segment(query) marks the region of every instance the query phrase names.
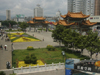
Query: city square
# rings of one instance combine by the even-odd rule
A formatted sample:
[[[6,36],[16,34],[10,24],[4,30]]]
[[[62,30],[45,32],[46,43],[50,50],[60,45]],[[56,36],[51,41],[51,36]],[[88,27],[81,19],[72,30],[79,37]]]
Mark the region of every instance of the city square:
[[[12,2],[12,0],[11,0],[12,4],[16,2],[15,6],[10,7],[8,6],[10,8],[9,10],[6,6],[5,8],[6,10],[2,10],[0,14],[5,15],[4,12],[6,12],[6,18],[0,16],[0,75],[52,75],[81,75],[99,75],[100,73],[100,45],[100,11],[98,6],[99,6],[100,1],[96,0],[67,0],[67,2],[63,0],[62,3],[58,1],[43,1],[39,5],[37,0],[36,3],[30,4],[34,1],[27,0],[22,2],[17,3],[16,1]],[[48,5],[48,3],[51,3],[51,6]],[[1,5],[2,9],[3,9],[2,4]],[[35,7],[30,7],[32,5]],[[4,2],[3,0],[0,3]],[[55,5],[58,4],[59,6]],[[66,11],[67,8],[67,13]]]

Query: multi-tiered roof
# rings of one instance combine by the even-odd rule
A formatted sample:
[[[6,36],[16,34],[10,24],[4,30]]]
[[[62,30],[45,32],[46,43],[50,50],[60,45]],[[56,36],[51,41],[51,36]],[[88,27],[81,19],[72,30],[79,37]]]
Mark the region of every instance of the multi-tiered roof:
[[[33,24],[39,24],[37,23],[49,24],[49,22],[44,20],[47,18],[41,17],[36,17],[32,18],[32,20],[26,23]]]
[[[54,22],[51,24],[57,25],[70,26],[75,25],[79,25],[79,24],[88,26],[92,26],[96,24],[97,23],[93,23],[88,20],[85,19],[87,18],[91,15],[84,15],[82,12],[74,13],[67,11],[69,12],[65,15],[61,15],[61,17],[65,20],[59,20],[58,22]]]

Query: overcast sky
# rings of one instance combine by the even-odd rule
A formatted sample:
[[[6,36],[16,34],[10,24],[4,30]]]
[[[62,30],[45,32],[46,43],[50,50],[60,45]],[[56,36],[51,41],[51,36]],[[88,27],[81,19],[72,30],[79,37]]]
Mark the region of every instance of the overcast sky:
[[[0,15],[6,16],[6,10],[9,10],[7,9],[11,10],[11,17],[13,17],[17,14],[24,14],[26,16],[32,16],[33,18],[33,10],[36,6],[37,4],[41,4],[39,5],[43,8],[44,12],[44,16],[55,16],[57,11],[60,10],[62,14],[66,14],[67,12],[67,0],[0,0]]]

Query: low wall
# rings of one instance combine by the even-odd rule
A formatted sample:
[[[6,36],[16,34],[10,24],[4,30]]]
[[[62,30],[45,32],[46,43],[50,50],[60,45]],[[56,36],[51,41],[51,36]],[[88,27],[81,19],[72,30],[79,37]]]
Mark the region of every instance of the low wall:
[[[6,75],[13,74],[14,70],[12,69],[3,69],[5,70],[0,70],[0,72],[3,71]]]
[[[65,69],[56,69],[54,70],[42,71],[35,72],[31,73],[20,73],[16,75],[65,75]]]

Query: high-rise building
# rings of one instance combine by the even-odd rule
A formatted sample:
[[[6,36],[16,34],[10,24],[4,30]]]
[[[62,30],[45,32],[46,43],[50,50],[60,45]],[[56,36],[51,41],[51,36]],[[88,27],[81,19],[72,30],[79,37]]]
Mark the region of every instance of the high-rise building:
[[[72,8],[73,8],[72,12],[78,12],[83,11],[83,1],[81,0],[71,0],[73,1]]]
[[[73,3],[73,0],[68,0],[68,11],[73,12],[73,5],[72,7]]]
[[[94,10],[95,4],[95,0],[68,0],[68,11],[73,12],[78,12],[82,11],[83,14],[88,15],[94,15]]]
[[[94,11],[95,15],[100,15],[100,0],[95,0],[95,13]]]
[[[11,14],[10,10],[6,10],[6,20],[11,20]]]
[[[43,17],[43,8],[41,8],[39,4],[38,4],[36,8],[34,8],[34,17]]]
[[[83,0],[83,8],[84,6],[83,11],[84,14],[93,16],[94,14],[95,2],[95,0]]]

